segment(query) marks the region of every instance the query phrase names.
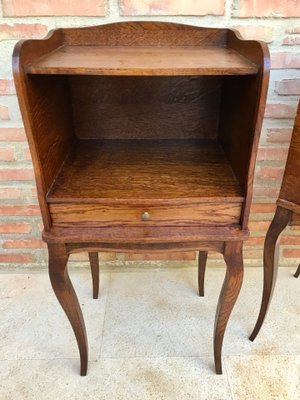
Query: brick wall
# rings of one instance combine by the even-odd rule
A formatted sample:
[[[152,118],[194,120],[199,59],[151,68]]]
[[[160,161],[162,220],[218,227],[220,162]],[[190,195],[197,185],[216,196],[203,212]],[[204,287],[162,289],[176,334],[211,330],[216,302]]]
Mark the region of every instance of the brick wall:
[[[4,267],[20,267],[45,265],[46,256],[45,247],[40,239],[40,232],[42,228],[31,161],[16,98],[11,69],[11,54],[16,41],[23,38],[39,38],[44,36],[48,30],[57,27],[93,25],[116,21],[137,20],[154,20],[179,22],[202,26],[213,26],[220,27],[233,26],[239,29],[244,37],[265,40],[270,45],[272,69],[266,112],[260,144],[256,174],[254,203],[252,207],[250,227],[252,234],[250,240],[246,244],[244,253],[246,265],[261,265],[263,240],[275,208],[274,202],[278,194],[295,114],[297,101],[300,94],[300,0],[214,0],[87,0],[83,1],[67,0],[2,0],[0,6],[0,219],[1,242],[0,247],[0,261]],[[149,260],[156,265],[159,260],[170,260],[169,264],[176,265],[176,261],[194,262],[196,253],[184,253],[164,254],[163,257],[153,254],[135,254],[127,255],[103,254],[101,259],[118,263],[125,261]],[[298,264],[300,256],[300,229],[291,228],[286,231],[281,246],[282,265]],[[221,256],[212,254],[211,263],[217,264],[221,262]],[[77,261],[87,260],[85,255],[76,255],[73,259]]]

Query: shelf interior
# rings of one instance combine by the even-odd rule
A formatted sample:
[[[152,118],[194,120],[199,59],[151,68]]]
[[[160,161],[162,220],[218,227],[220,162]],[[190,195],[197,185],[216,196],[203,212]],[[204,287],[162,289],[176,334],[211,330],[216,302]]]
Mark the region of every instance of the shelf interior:
[[[243,193],[225,156],[221,147],[216,139],[204,139],[200,140],[184,139],[162,140],[78,140],[62,167],[46,198],[50,203],[83,202],[98,203],[102,201],[113,200],[118,202],[127,201],[131,199],[137,201],[149,200],[153,201],[179,199],[194,199],[215,202],[221,201],[242,202],[244,198]]]
[[[178,75],[241,75],[256,74],[259,67],[232,49],[224,47],[176,46],[178,47],[124,46],[70,46],[64,45],[36,60],[26,65],[26,72],[32,74],[61,74],[84,75]]]

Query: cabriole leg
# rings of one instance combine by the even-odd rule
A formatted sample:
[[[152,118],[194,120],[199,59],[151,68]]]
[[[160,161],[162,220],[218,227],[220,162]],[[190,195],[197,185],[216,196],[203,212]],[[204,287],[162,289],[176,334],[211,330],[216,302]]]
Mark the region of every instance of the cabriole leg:
[[[198,260],[198,286],[199,296],[203,297],[204,295],[204,287],[205,273],[207,260],[208,252],[206,251],[199,251]]]
[[[300,264],[299,264],[297,269],[294,275],[294,277],[298,278],[300,274]]]
[[[98,298],[99,288],[99,261],[98,252],[88,252],[90,264],[92,277],[93,287],[93,298],[96,299]]]
[[[255,326],[250,338],[251,342],[255,339],[260,330],[269,307],[276,281],[278,268],[278,247],[277,243],[280,235],[291,219],[292,212],[284,208],[277,206],[276,212],[266,235],[264,246],[264,261],[263,259],[264,277],[263,292],[261,306],[258,318]]]
[[[81,365],[80,374],[83,376],[87,374],[88,353],[87,338],[85,326],[79,303],[75,292],[69,277],[67,267],[68,256],[65,244],[54,244],[48,244],[49,258],[49,274],[52,286],[55,294],[66,314],[70,322],[77,340],[80,355]]]
[[[237,298],[240,291],[243,279],[243,267],[242,242],[226,242],[224,249],[224,258],[226,265],[226,273],[217,308],[215,320],[214,335],[214,355],[216,374],[222,374],[222,345],[225,331],[228,320]]]

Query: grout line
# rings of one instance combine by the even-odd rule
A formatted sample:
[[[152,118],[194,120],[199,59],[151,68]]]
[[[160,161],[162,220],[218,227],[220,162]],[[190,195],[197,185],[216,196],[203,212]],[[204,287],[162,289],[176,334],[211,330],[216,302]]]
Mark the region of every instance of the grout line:
[[[101,359],[102,358],[101,354],[102,354],[103,341],[105,324],[107,311],[107,305],[110,292],[111,284],[111,273],[109,273],[108,280],[106,296],[105,303],[104,315],[103,319],[101,335],[99,353],[98,351],[97,358]]]
[[[230,392],[231,398],[233,400],[234,400],[234,396],[233,391],[231,379],[230,379],[227,367],[227,357],[223,357],[223,375],[225,370],[226,377],[226,381],[227,380]]]

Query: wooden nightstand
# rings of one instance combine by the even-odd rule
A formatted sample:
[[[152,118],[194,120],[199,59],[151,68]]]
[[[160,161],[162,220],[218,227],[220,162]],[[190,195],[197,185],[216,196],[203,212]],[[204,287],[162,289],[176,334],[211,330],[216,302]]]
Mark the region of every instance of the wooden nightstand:
[[[49,251],[49,273],[54,291],[70,321],[77,339],[81,360],[81,375],[87,373],[87,339],[80,307],[67,273],[67,262],[70,252],[89,251],[94,279],[94,297],[98,297],[97,251],[180,251],[184,250],[217,251],[223,254],[227,265],[227,271],[216,314],[214,345],[216,373],[221,373],[221,352],[224,332],[242,283],[243,269],[242,246],[248,235],[248,219],[251,202],[254,167],[268,84],[269,58],[267,45],[256,41],[244,41],[233,30],[201,28],[177,24],[146,22],[127,22],[86,28],[59,29],[51,32],[44,40],[19,41],[13,55],[14,76],[20,105],[33,160],[40,204],[44,225],[43,239],[47,242]]]
[[[282,183],[280,191],[275,214],[267,233],[264,246],[264,281],[262,301],[258,319],[249,340],[254,340],[259,332],[263,323],[270,304],[277,277],[280,235],[287,225],[300,225],[300,101],[298,102],[298,108],[293,131]],[[298,277],[300,273],[300,263],[294,276]]]

